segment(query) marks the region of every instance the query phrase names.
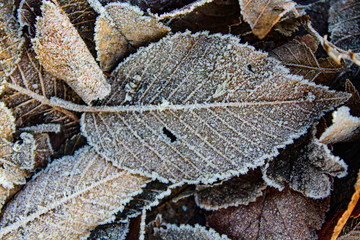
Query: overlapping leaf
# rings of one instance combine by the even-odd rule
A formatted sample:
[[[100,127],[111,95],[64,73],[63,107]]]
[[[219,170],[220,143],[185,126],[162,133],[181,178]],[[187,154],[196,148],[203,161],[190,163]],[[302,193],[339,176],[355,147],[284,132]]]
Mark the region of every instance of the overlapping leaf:
[[[246,206],[242,205],[219,210],[208,213],[207,219],[208,225],[220,233],[227,234],[232,239],[265,239],[269,240],[302,239],[317,239],[316,231],[320,228],[325,218],[325,213],[328,209],[329,199],[319,200],[310,199],[305,197],[300,193],[286,189],[281,192],[274,190],[269,190],[262,196],[257,199],[257,201]]]
[[[165,38],[132,56],[120,65],[113,73],[111,95],[102,103],[113,107],[98,107],[99,113],[84,113],[81,123],[83,133],[99,153],[116,166],[146,175],[156,177],[164,181],[213,182],[218,178],[222,179],[240,173],[246,173],[248,169],[263,165],[265,159],[278,154],[277,149],[293,141],[292,139],[303,134],[316,118],[320,117],[322,113],[345,101],[349,96],[344,93],[337,93],[326,88],[309,83],[294,75],[289,75],[287,70],[277,61],[247,45],[239,44],[237,39],[227,36],[183,33]]]
[[[122,209],[124,204],[134,195],[139,192],[141,188],[149,179],[127,173],[114,167],[111,163],[107,162],[97,154],[90,147],[85,147],[77,152],[74,156],[63,158],[55,161],[45,170],[36,176],[7,206],[0,221],[0,233],[1,239],[19,238],[32,239],[62,239],[87,236],[90,230],[101,223],[111,220],[114,213]]]

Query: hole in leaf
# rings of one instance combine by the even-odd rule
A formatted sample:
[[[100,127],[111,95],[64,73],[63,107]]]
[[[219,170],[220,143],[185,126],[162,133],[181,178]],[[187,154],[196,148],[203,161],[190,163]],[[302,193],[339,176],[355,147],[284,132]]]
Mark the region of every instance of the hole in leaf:
[[[163,130],[163,133],[171,142],[172,143],[176,141],[177,139],[177,137],[169,130],[167,128],[163,127],[162,132]]]
[[[247,68],[250,72],[254,73],[254,72],[252,68],[251,64],[249,64],[248,63]]]

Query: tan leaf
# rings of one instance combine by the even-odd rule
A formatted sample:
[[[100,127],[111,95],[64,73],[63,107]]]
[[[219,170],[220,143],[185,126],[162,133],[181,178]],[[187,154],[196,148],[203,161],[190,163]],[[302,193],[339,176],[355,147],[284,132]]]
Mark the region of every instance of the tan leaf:
[[[241,205],[237,207],[231,207],[207,213],[207,221],[208,225],[220,233],[228,235],[232,239],[246,239],[250,240],[255,239],[279,240],[286,239],[317,239],[316,230],[319,230],[325,218],[325,214],[329,205],[329,199],[320,200],[316,200],[304,197],[302,194],[286,189],[280,192],[269,189],[264,195],[258,198],[257,201],[246,206]]]
[[[24,40],[21,36],[20,26],[13,15],[14,13],[14,0],[1,0],[0,3],[1,4],[0,11],[0,80],[2,77],[2,75],[10,75],[14,70],[17,62],[19,61]]]
[[[257,36],[260,39],[264,38],[270,31],[275,24],[279,21],[282,16],[291,11],[296,11],[295,8],[296,3],[290,0],[239,0],[242,15],[245,21],[249,23],[252,29],[253,34]]]
[[[53,162],[43,171],[34,178],[7,206],[3,213],[0,223],[0,236],[4,239],[16,238],[35,239],[70,239],[84,237],[88,235],[90,230],[99,224],[111,220],[114,213],[122,209],[124,204],[134,195],[139,192],[141,188],[149,179],[142,177],[131,175],[124,171],[118,169],[95,153],[91,148],[85,147],[77,152],[74,156],[64,157]]]
[[[212,185],[202,185],[200,184],[196,186],[195,200],[198,206],[204,209],[209,210],[217,210],[221,208],[225,208],[231,206],[238,206],[239,204],[246,205],[252,202],[256,201],[257,197],[262,196],[262,191],[266,188],[266,184],[263,180],[261,171],[257,169],[246,174],[226,180],[221,181],[220,183],[216,183]]]
[[[319,76],[321,74],[341,72],[343,70],[339,64],[337,68],[329,65],[329,61],[321,61],[321,64],[314,55],[317,49],[317,45],[314,39],[310,35],[306,35],[307,39],[304,41],[294,40],[279,47],[273,50],[269,55],[276,58],[282,62],[285,66],[289,67],[291,73],[293,74],[300,75],[307,79],[311,81],[315,81]],[[316,45],[316,47],[313,46]]]
[[[228,236],[222,235],[221,235],[212,229],[207,229],[204,227],[197,224],[195,226],[185,225],[181,225],[179,226],[171,224],[165,224],[159,228],[154,228],[154,232],[150,239],[156,239],[179,240],[185,239],[202,240],[229,240]]]
[[[102,72],[77,31],[71,23],[69,19],[59,6],[47,0],[43,0],[42,11],[42,17],[37,17],[36,30],[36,36],[32,41],[35,52],[36,52],[41,65],[49,72],[55,76],[66,81],[74,90],[86,103],[90,104],[92,100],[102,99],[110,93],[110,86]]]
[[[350,108],[344,106],[332,113],[333,119],[333,124],[327,128],[320,138],[320,142],[327,144],[341,142],[346,142],[350,141],[359,136],[357,136],[360,132],[360,117],[355,117],[350,114]]]
[[[2,102],[0,102],[0,123],[1,121],[0,130],[0,138],[4,138],[10,140],[12,139],[12,135],[15,131],[16,128],[15,123],[15,119],[13,115],[11,110],[5,106],[6,105]]]
[[[121,58],[130,52],[130,45],[137,48],[151,42],[158,40],[171,30],[165,26],[154,18],[145,16],[143,12],[138,8],[125,3],[111,3],[106,6],[102,14],[98,18],[96,22],[95,33],[95,40],[98,53],[98,58],[101,64],[103,70],[108,71],[114,68]]]
[[[347,173],[347,164],[337,156],[334,156],[328,148],[326,144],[319,142],[315,135],[316,129],[314,128],[307,134],[295,140],[293,144],[288,146],[276,157],[265,165],[264,174],[263,178],[264,178],[268,185],[275,187],[282,190],[288,185],[291,188],[302,193],[306,196],[313,198],[324,198],[330,195],[332,184],[331,176],[336,177],[344,177]]]
[[[53,103],[73,110],[95,112],[84,114],[81,121],[82,131],[90,143],[99,153],[116,166],[166,181],[204,182],[209,183],[235,175],[264,164],[265,159],[278,154],[278,149],[292,142],[292,139],[305,133],[315,119],[320,117],[322,113],[345,101],[350,96],[345,93],[337,93],[326,88],[312,84],[295,75],[289,75],[287,70],[277,61],[247,45],[239,44],[237,38],[217,35],[180,33],[161,40],[137,52],[120,65],[113,73],[112,94],[103,102],[110,106],[98,107],[84,107],[59,101],[54,99]]]

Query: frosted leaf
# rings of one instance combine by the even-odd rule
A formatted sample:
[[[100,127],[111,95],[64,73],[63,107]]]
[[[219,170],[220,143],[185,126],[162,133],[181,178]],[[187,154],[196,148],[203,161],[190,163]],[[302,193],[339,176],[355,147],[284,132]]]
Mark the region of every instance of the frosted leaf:
[[[355,117],[350,114],[350,108],[344,106],[333,112],[332,117],[333,115],[333,122],[331,126],[327,128],[320,138],[320,142],[327,144],[331,143],[344,142],[350,141],[360,133],[360,117]]]
[[[247,173],[248,169],[263,165],[265,159],[278,154],[278,149],[292,142],[292,139],[305,133],[309,126],[326,111],[343,102],[349,97],[347,93],[338,93],[307,82],[296,76],[292,75],[274,59],[270,58],[264,53],[256,51],[251,46],[239,44],[237,39],[229,36],[211,35],[205,33],[191,34],[187,32],[167,37],[139,51],[120,64],[112,74],[112,93],[102,102],[105,107],[81,108],[85,111],[95,111],[95,113],[85,113],[81,120],[82,133],[100,154],[120,168],[126,169],[165,181],[198,183],[199,181],[209,183],[235,175]],[[132,92],[127,91],[127,85],[136,84]]]
[[[270,31],[275,24],[279,21],[282,16],[291,11],[295,11],[295,7],[296,3],[290,0],[239,0],[242,15],[244,20],[249,23],[253,33],[255,35],[260,39],[264,38]]]
[[[172,1],[174,0],[170,1],[171,5],[171,8],[163,8],[162,13],[162,14],[157,15],[158,19],[161,20],[168,18],[172,18],[181,16],[192,12],[197,8],[206,4],[206,3],[210,3],[214,1],[215,0],[190,0],[182,1],[181,5],[175,2],[179,0]],[[141,7],[141,3],[137,4]],[[178,8],[175,8],[177,4]],[[146,0],[143,2],[148,1]]]
[[[111,3],[106,6],[102,14],[98,18],[96,22],[95,33],[95,40],[98,53],[98,59],[100,62],[103,70],[108,71],[114,68],[121,58],[130,52],[130,47],[135,47],[137,48],[148,43],[158,40],[171,30],[165,26],[154,18],[145,16],[143,12],[138,8],[125,3]]]
[[[320,142],[315,135],[315,130],[311,130],[308,134],[294,141],[294,144],[290,145],[275,158],[267,163],[264,170],[264,178],[268,185],[281,189],[285,188],[286,184],[290,186],[293,190],[299,191],[309,197],[316,198],[324,198],[330,195],[332,181],[330,176],[339,177],[344,177],[347,173],[347,165],[338,157],[333,155],[326,145]]]
[[[43,70],[35,56],[35,54],[31,49],[29,44],[25,44],[20,62],[17,65],[15,70],[10,76],[6,78],[5,89],[1,99],[8,107],[12,109],[16,122],[17,127],[21,128],[22,127],[34,124],[55,123],[61,124],[64,131],[68,134],[77,126],[79,120],[78,116],[64,109],[49,105],[49,97],[56,96],[79,103],[81,100],[64,82],[53,77],[48,73]]]
[[[195,226],[185,225],[181,225],[179,226],[171,224],[165,224],[159,228],[154,228],[154,234],[147,239],[160,240],[160,239],[173,240],[191,239],[196,240],[228,240],[230,239],[226,236],[218,233],[212,229],[207,229],[204,227],[197,224]]]
[[[3,102],[0,102],[0,124],[1,122],[0,129],[0,138],[4,138],[9,140],[12,139],[12,135],[15,131],[16,128],[15,123],[15,119],[13,116],[12,111],[8,108],[7,108]]]
[[[273,50],[269,55],[276,58],[281,61],[285,66],[289,67],[291,73],[293,74],[300,75],[307,79],[311,81],[317,80],[320,74],[326,74],[334,73],[342,71],[339,65],[332,66],[329,64],[329,60],[323,60],[322,59],[320,63],[316,58],[314,54],[317,50],[317,45],[314,39],[309,35],[307,35],[300,40],[294,40],[283,45]],[[312,47],[315,45],[316,47]]]
[[[325,219],[325,214],[328,209],[329,203],[329,199],[314,200],[296,192],[286,189],[280,192],[274,189],[270,189],[257,199],[257,201],[246,206],[242,205],[213,211],[207,213],[207,224],[220,233],[227,234],[230,239],[242,239],[253,240],[257,239],[276,240],[301,239],[317,239],[317,235],[316,230],[320,229]]]
[[[19,61],[24,40],[21,36],[20,26],[13,15],[14,11],[14,0],[0,0],[1,7],[0,8],[0,80],[2,75],[6,75],[7,76],[11,74],[15,68],[16,63]]]
[[[261,171],[256,170],[248,173],[248,174],[237,177],[232,178],[228,180],[223,180],[222,182],[211,185],[197,185],[197,190],[195,196],[195,200],[198,206],[204,209],[209,210],[216,210],[220,208],[225,208],[231,206],[236,206],[240,204],[245,205],[255,201],[257,197],[262,196],[262,191],[266,188],[266,184],[263,180]]]
[[[26,183],[26,178],[30,176],[33,171],[38,167],[44,165],[49,159],[53,152],[49,140],[48,135],[44,134],[38,134],[34,136],[28,133],[23,133],[19,136],[23,139],[15,143],[12,143],[3,138],[0,139],[0,210],[8,199],[20,189],[22,185]]]
[[[54,161],[43,171],[38,174],[19,194],[7,204],[0,221],[0,236],[5,239],[15,238],[36,239],[61,239],[86,237],[91,229],[99,224],[112,220],[113,214],[122,209],[125,202],[138,192],[149,179],[133,175],[118,169],[95,153],[91,148],[86,147],[76,152],[74,156],[65,157]]]
[[[24,131],[28,131],[34,133],[51,133],[49,132],[58,133],[61,131],[61,125],[59,124],[52,124],[48,123],[50,124],[40,124],[28,127],[21,128],[20,130]]]
[[[86,103],[90,104],[92,100],[99,99],[103,99],[110,91],[110,86],[102,72],[77,31],[71,23],[69,19],[59,6],[47,0],[43,0],[43,4],[41,8],[42,12],[42,17],[37,17],[36,30],[36,37],[32,40],[34,49],[41,64],[45,69],[56,77],[63,79]]]
[[[360,52],[360,40],[359,36],[360,32],[360,26],[359,28],[360,20],[359,21],[360,14],[360,8],[359,4],[357,0],[343,0],[341,1],[332,1],[330,6],[329,13],[329,20],[328,18],[329,25],[329,29],[331,40],[335,45],[341,48],[350,49],[357,52]]]
[[[91,233],[87,240],[125,240],[127,234],[129,230],[129,222],[125,222],[127,223],[114,223],[105,225],[97,228],[93,231]]]

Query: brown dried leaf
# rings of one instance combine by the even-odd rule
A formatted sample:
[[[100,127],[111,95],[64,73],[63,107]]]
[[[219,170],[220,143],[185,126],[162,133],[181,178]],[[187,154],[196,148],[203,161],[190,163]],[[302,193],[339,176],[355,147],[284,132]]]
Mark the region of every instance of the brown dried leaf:
[[[88,240],[125,240],[126,236],[129,231],[129,222],[125,222],[127,223],[113,223],[101,226],[92,231],[90,235],[87,239]]]
[[[136,194],[149,179],[135,175],[131,175],[124,171],[118,169],[95,153],[91,148],[85,147],[77,152],[74,156],[66,157],[57,160],[53,162],[30,182],[26,186],[13,200],[9,202],[3,213],[0,223],[0,236],[4,239],[16,238],[27,239],[37,239],[41,238],[52,239],[59,239],[78,238],[87,236],[90,230],[100,223],[103,223],[112,219],[112,215],[123,208],[123,204]]]
[[[360,6],[358,0],[343,0],[341,1],[333,1],[329,10],[329,20],[328,18],[329,26],[329,30],[332,42],[337,46],[341,48],[347,49],[351,49],[358,52],[360,51],[360,36],[359,38],[360,30]]]
[[[196,189],[195,200],[198,206],[204,209],[209,210],[217,210],[220,208],[225,208],[231,206],[238,206],[239,204],[246,205],[252,202],[256,201],[257,197],[262,196],[262,191],[266,188],[266,184],[263,180],[261,171],[258,169],[241,176],[232,178],[212,185],[197,185]]]
[[[273,50],[269,55],[281,61],[285,66],[289,67],[291,73],[293,74],[300,75],[307,79],[311,81],[316,81],[320,74],[333,73],[344,71],[339,64],[338,67],[329,66],[329,61],[322,61],[320,65],[319,61],[316,58],[314,54],[317,49],[317,45],[314,39],[309,35],[307,35],[306,42],[297,40],[294,40],[279,47]],[[314,49],[314,44],[316,46]]]
[[[20,26],[13,15],[14,5],[14,1],[10,0],[0,0],[0,53],[0,80],[4,75],[9,76],[14,70],[17,62],[19,61],[24,40],[21,36]]]
[[[159,228],[154,228],[154,233],[147,239],[156,240],[164,239],[171,240],[181,240],[185,239],[202,240],[229,240],[228,236],[218,234],[217,232],[212,229],[207,229],[204,227],[197,224],[195,226],[185,225],[181,225],[179,226],[171,224],[165,224]]]
[[[252,29],[253,34],[257,36],[260,39],[264,38],[270,31],[275,24],[279,21],[282,16],[291,11],[296,11],[295,8],[296,3],[290,0],[239,0],[242,15],[244,20],[249,23]]]
[[[240,23],[240,11],[239,4],[238,0],[214,0],[205,4],[195,8],[194,10],[186,14],[173,17],[169,22],[169,26],[173,32],[184,31],[187,29],[193,32],[197,32],[207,30],[213,33],[229,33],[232,25],[236,25]]]
[[[42,17],[37,17],[36,30],[36,37],[32,40],[34,49],[40,62],[48,72],[59,78],[65,80],[74,91],[88,104],[93,100],[102,99],[110,93],[110,86],[102,72],[77,31],[71,23],[69,19],[59,6],[47,0],[43,0],[43,4],[41,8],[42,12]]]
[[[117,63],[126,55],[130,52],[132,47],[137,48],[151,42],[156,41],[168,33],[171,30],[165,26],[154,18],[145,16],[143,12],[138,8],[125,3],[111,3],[106,6],[96,22],[95,33],[95,40],[98,53],[98,59],[100,62],[101,66],[104,71],[108,71],[114,68]]]
[[[330,195],[331,187],[331,176],[342,177],[346,175],[347,171],[347,165],[338,157],[333,155],[326,145],[320,142],[315,136],[315,129],[309,132],[309,133],[294,141],[294,144],[290,145],[280,153],[281,154],[266,164],[264,171],[264,178],[268,185],[281,189],[284,189],[287,183],[293,190],[298,191],[309,197],[316,198],[323,198]]]
[[[348,142],[354,140],[354,138],[357,138],[360,132],[360,117],[355,117],[350,114],[350,108],[344,106],[334,111],[332,115],[333,117],[333,121],[332,125],[327,128],[320,138],[320,142],[326,144],[342,142]]]
[[[35,53],[29,49],[30,45],[26,44],[22,54],[21,59],[12,75],[6,78],[5,89],[1,99],[7,106],[13,110],[13,113],[16,120],[16,125],[20,128],[34,124],[55,123],[60,123],[66,132],[72,131],[71,135],[75,133],[74,126],[76,127],[79,119],[78,116],[66,110],[51,105],[47,99],[54,96],[77,102],[81,101],[71,89],[66,86],[64,82],[58,80],[43,70],[35,56]]]
[[[269,189],[264,195],[258,198],[257,201],[246,206],[241,205],[237,207],[231,207],[211,212],[208,212],[207,221],[208,225],[220,233],[227,234],[232,239],[246,239],[250,240],[255,239],[279,240],[286,239],[317,239],[316,230],[319,230],[325,218],[325,214],[329,205],[329,199],[320,200],[316,200],[304,197],[302,194],[286,189],[280,192]]]
[[[209,183],[235,175],[264,164],[264,159],[278,154],[277,149],[291,143],[292,139],[305,133],[315,119],[320,117],[323,111],[327,111],[348,98],[348,94],[331,91],[324,87],[311,84],[294,75],[289,75],[286,69],[277,61],[247,45],[238,44],[238,39],[229,36],[211,35],[200,33],[192,35],[188,32],[167,37],[131,56],[113,72],[112,94],[104,101],[105,105],[116,105],[112,107],[81,107],[52,100],[55,103],[74,110],[96,112],[84,114],[81,122],[83,134],[99,153],[116,166],[149,176],[155,177],[163,181],[184,181],[194,183],[202,182]]]

